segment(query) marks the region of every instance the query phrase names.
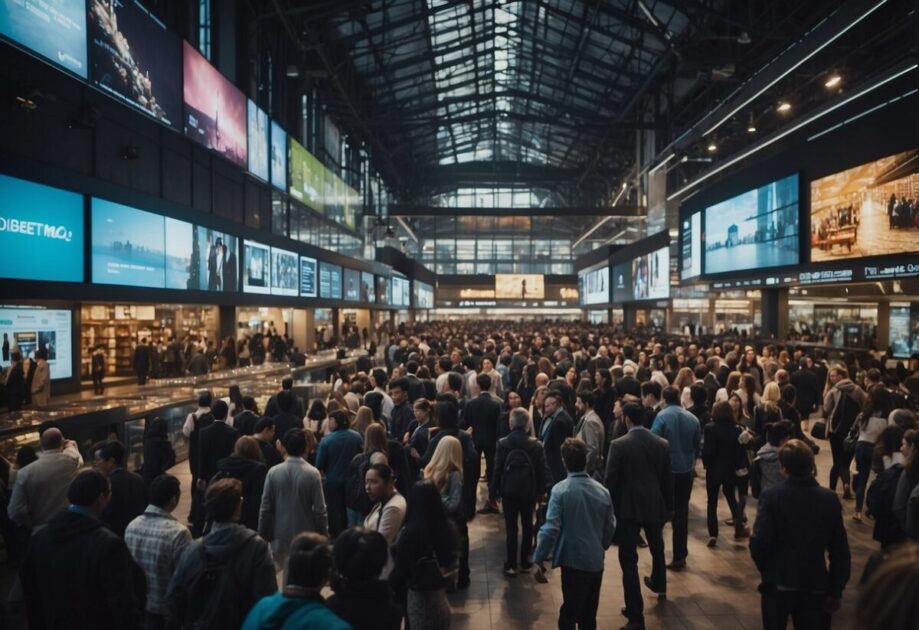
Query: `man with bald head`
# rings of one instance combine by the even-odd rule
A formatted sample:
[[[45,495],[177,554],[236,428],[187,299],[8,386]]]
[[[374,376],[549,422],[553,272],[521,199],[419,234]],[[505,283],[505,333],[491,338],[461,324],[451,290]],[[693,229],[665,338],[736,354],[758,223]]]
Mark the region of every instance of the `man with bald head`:
[[[65,440],[60,429],[52,426],[40,434],[41,451],[38,460],[30,464],[18,472],[8,507],[8,516],[15,524],[32,528],[33,533],[48,523],[57,513],[68,506],[67,494],[70,483],[82,463],[82,459],[74,441]]]

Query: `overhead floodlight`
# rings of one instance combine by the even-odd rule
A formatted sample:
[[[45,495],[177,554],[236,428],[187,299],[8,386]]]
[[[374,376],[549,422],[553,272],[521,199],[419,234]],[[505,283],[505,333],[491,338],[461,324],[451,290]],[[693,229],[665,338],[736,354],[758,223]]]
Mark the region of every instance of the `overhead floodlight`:
[[[747,128],[747,132],[751,134],[756,132],[756,129],[754,117],[752,112],[751,111],[749,118],[749,120]]]
[[[288,78],[296,78],[300,76],[299,67],[295,64],[287,64],[285,73]]]
[[[791,110],[791,106],[790,102],[786,101],[780,101],[777,106],[777,111],[782,113],[786,113]]]
[[[736,40],[737,43],[743,45],[748,45],[752,43],[752,39],[747,31],[742,31]]]
[[[840,83],[842,79],[840,75],[836,73],[831,74],[824,84],[826,88],[831,89],[835,87]]]

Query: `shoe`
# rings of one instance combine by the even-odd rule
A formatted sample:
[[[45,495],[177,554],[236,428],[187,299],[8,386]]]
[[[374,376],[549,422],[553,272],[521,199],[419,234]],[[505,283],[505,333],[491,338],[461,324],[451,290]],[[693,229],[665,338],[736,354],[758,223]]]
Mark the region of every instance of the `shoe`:
[[[528,562],[521,564],[521,565],[519,569],[519,573],[527,574],[531,572],[533,564],[533,563]]]
[[[717,537],[710,537],[707,542],[707,546],[708,548],[712,548],[716,547],[717,543]]]
[[[653,592],[656,593],[659,599],[666,599],[666,590],[660,591],[656,590],[650,577],[645,576],[643,580],[646,587]]]
[[[517,571],[515,567],[505,564],[503,571],[506,576],[511,577],[517,577]]]
[[[849,487],[845,487],[844,489],[843,498],[845,500],[854,500],[854,496],[851,491]]]
[[[667,569],[673,571],[680,571],[686,568],[686,560],[684,559],[682,560],[674,560],[669,564],[665,565]]]
[[[470,580],[469,576],[460,576],[457,581],[457,589],[467,589],[470,585]]]
[[[735,532],[734,539],[739,540],[750,539],[750,528],[746,526],[742,526],[740,527],[735,527]]]

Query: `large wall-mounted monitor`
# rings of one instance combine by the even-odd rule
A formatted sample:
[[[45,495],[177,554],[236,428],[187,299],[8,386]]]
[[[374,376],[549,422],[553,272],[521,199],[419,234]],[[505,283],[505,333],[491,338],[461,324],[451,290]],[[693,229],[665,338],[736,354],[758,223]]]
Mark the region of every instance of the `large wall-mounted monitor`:
[[[271,294],[271,247],[251,240],[244,240],[243,288],[244,293]]]
[[[370,304],[376,303],[376,285],[374,275],[369,272],[361,272],[361,280],[360,301]]]
[[[580,305],[604,304],[610,302],[610,288],[609,279],[610,267],[605,264],[599,268],[584,270],[578,273]]]
[[[430,309],[434,307],[434,290],[432,285],[415,280],[414,285],[414,308],[419,309]]]
[[[319,297],[327,299],[342,299],[342,267],[324,262],[319,262]]]
[[[137,0],[89,0],[89,76],[92,83],[104,92],[152,117],[160,122],[176,129],[182,129],[182,54],[179,38]],[[49,6],[61,3],[48,2]]]
[[[86,79],[88,74],[86,20],[86,0],[4,0],[0,5],[0,35],[32,52],[55,65]]]
[[[361,276],[359,271],[351,269],[345,268],[343,274],[343,280],[344,286],[343,295],[345,300],[352,301],[359,301],[361,294]]]
[[[705,240],[704,271],[706,275],[793,265],[799,263],[799,177],[795,174],[769,183],[707,208],[705,212]]]
[[[184,81],[183,89],[185,108],[184,130],[186,136],[223,156],[243,168],[247,168],[247,100],[244,94],[207,61],[198,51],[187,42],[183,41],[183,59]]]
[[[221,231],[166,217],[165,224],[166,288],[175,289],[238,292],[239,249],[237,237]]]
[[[545,295],[544,275],[540,274],[495,274],[495,299],[510,299],[514,300],[543,299]]]
[[[83,196],[78,194],[7,176],[0,175],[0,253],[0,277],[5,278],[70,282],[84,282],[83,245],[84,241]]]
[[[291,296],[297,296],[300,290],[299,277],[299,256],[294,252],[272,247],[271,252],[272,269],[271,274],[271,291],[272,295]]]
[[[919,252],[919,149],[913,149],[864,164],[812,181],[810,187],[811,219],[811,262],[820,262],[844,259]]]
[[[376,295],[378,304],[383,305],[390,305],[390,279],[384,276],[376,276],[377,286]]]
[[[11,351],[18,350],[23,358],[34,357],[35,352],[40,349],[45,350],[52,380],[71,378],[73,374],[72,347],[72,315],[71,310],[5,307],[0,309],[0,338],[3,344],[3,352],[0,358],[0,366],[6,368],[11,364]]]
[[[325,169],[321,162],[296,140],[289,138],[289,168],[290,172],[289,185],[289,193],[291,197],[317,211],[324,212],[324,175]]]
[[[273,186],[283,191],[287,192],[288,170],[287,162],[288,156],[287,133],[276,121],[272,120],[270,126],[270,172],[271,182]]]
[[[124,205],[101,199],[92,198],[92,281],[96,283],[158,288],[165,288],[165,268],[164,217]]]
[[[390,305],[396,307],[409,307],[411,295],[410,282],[407,278],[397,276],[393,276],[390,280]]]
[[[247,135],[248,169],[251,174],[266,182],[269,180],[269,119],[267,113],[256,105],[250,98],[247,102]]]
[[[680,231],[681,279],[686,280],[700,276],[702,272],[702,211],[698,211],[684,218],[682,222]]]
[[[669,299],[669,282],[670,276],[669,245],[636,258],[631,263],[632,269],[631,274],[633,290],[633,299],[637,301],[652,299]]]
[[[317,260],[314,258],[300,256],[300,296],[314,298],[318,296],[317,281]]]
[[[632,280],[632,264],[630,261],[614,266],[612,270],[613,275],[612,282],[612,294],[613,302],[620,304],[634,300],[634,294]]]

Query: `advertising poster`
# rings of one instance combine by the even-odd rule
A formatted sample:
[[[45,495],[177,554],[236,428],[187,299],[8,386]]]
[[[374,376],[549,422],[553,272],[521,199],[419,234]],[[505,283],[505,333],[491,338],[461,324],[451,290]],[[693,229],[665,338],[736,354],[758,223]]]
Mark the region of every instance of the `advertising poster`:
[[[343,292],[345,300],[354,301],[359,301],[361,290],[361,275],[359,271],[345,268],[343,274],[344,290]]]
[[[604,304],[610,301],[609,275],[610,269],[608,264],[594,270],[583,271],[579,273],[579,295],[583,305],[600,304]]]
[[[374,274],[367,272],[361,272],[361,286],[360,301],[371,304],[376,302],[376,286],[374,276]]]
[[[287,160],[288,156],[287,135],[283,128],[276,122],[272,120],[270,126],[270,170],[271,184],[282,191],[287,191],[287,183],[288,171]]]
[[[327,263],[319,262],[319,294],[321,298],[332,299],[342,299],[342,271],[341,267]]]
[[[633,300],[634,292],[632,282],[632,263],[627,262],[613,267],[612,294],[614,302],[619,303],[629,302]]]
[[[669,246],[634,259],[632,265],[633,298],[637,300],[656,299],[664,299],[669,298],[669,281],[670,275]]]
[[[685,280],[701,275],[702,256],[701,251],[701,220],[702,212],[699,211],[684,219],[682,223],[680,244],[682,261],[681,278]]]
[[[158,288],[165,288],[164,217],[103,199],[92,198],[92,281],[96,283]]]
[[[495,279],[495,298],[500,299],[512,299],[516,300],[537,299],[543,299],[545,295],[544,277],[540,274],[496,274]]]
[[[317,259],[301,256],[300,259],[300,297],[317,297]]]
[[[289,167],[290,171],[289,194],[295,199],[317,211],[324,212],[324,201],[323,197],[325,190],[324,176],[325,168],[318,159],[311,155],[300,143],[289,137]]]
[[[171,218],[165,218],[166,244],[166,288],[232,292],[238,291],[238,241],[237,237],[203,226],[197,226]]]
[[[264,181],[268,181],[269,177],[269,121],[267,113],[258,107],[252,100],[247,100],[248,156],[248,169],[250,173]]]
[[[0,5],[0,34],[54,64],[83,78],[87,78],[86,0],[4,0]]]
[[[72,378],[72,320],[71,311],[67,310],[24,308],[0,308],[0,340],[2,340],[2,355],[0,355],[0,367],[6,368],[10,365],[12,352],[20,352],[23,358],[33,358],[36,351],[43,348],[46,352],[52,380]]]
[[[434,291],[432,286],[426,283],[415,281],[414,286],[414,291],[415,297],[414,308],[427,309],[433,308],[434,304]]]
[[[299,279],[299,257],[296,253],[272,247],[271,252],[272,269],[271,274],[271,291],[272,295],[297,296],[300,290]]]
[[[244,293],[271,294],[271,255],[269,246],[245,239],[244,245],[243,288]]]

